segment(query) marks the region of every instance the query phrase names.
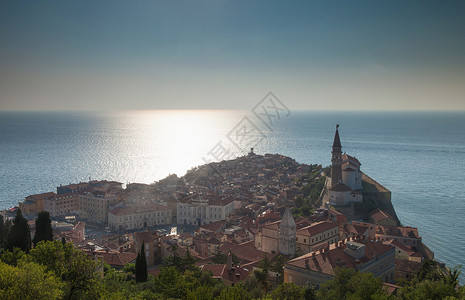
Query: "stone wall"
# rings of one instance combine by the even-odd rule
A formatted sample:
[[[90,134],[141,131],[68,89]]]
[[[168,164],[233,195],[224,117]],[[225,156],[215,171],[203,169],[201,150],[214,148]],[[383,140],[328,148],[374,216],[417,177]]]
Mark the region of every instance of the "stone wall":
[[[396,221],[399,226],[401,225],[394,208],[391,201],[391,192],[383,186],[364,173],[362,173],[363,187],[363,195],[364,199],[373,201],[377,207],[392,217]]]

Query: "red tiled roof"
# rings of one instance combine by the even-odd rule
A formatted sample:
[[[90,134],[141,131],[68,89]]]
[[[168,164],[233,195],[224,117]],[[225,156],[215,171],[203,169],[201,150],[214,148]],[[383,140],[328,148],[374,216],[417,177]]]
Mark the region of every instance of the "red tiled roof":
[[[245,245],[231,243],[227,242],[220,246],[220,251],[225,254],[226,254],[230,251],[236,255],[236,257],[240,259],[242,264],[245,263],[262,260],[266,255],[270,259],[276,256],[276,254],[267,253]]]
[[[415,252],[412,248],[405,245],[392,239],[389,240],[385,241],[384,240],[383,244],[392,245],[406,252],[409,256],[415,253]]]
[[[268,229],[277,230],[279,229],[279,225],[281,222],[281,220],[277,221],[269,223],[268,223],[262,226],[262,229]]]
[[[370,212],[369,215],[375,222],[378,222],[383,220],[390,219],[390,216],[383,211],[378,208]]]
[[[293,266],[311,270],[317,272],[332,275],[334,274],[334,268],[343,266],[350,268],[355,266],[360,262],[365,263],[373,259],[382,254],[394,249],[392,246],[383,244],[379,242],[372,242],[368,240],[361,242],[357,242],[365,245],[365,256],[357,260],[353,257],[344,251],[345,245],[339,248],[336,244],[332,244],[329,248],[329,250],[314,252],[309,253],[289,261],[285,263]]]
[[[45,193],[37,194],[27,196],[26,199],[29,200],[33,200],[33,199],[37,200],[44,199],[53,198],[57,195],[53,192],[49,192]]]
[[[421,235],[420,237],[417,228],[406,226],[408,227],[397,227],[391,226],[375,225],[376,227],[376,234],[393,236],[405,238],[412,238],[421,239]]]
[[[227,269],[226,265],[222,264],[208,264],[206,265],[201,266],[202,271],[208,271],[212,272],[213,276],[213,278],[223,278],[231,282],[238,282],[245,279],[249,274],[251,271],[251,267],[249,271],[249,269],[242,267],[235,266],[230,270]]]
[[[137,257],[136,253],[125,252],[121,253],[111,252],[108,253],[104,252],[96,252],[94,253],[98,256],[96,257],[101,257],[104,262],[109,264],[113,266],[123,266],[134,261]]]
[[[222,221],[218,221],[211,223],[203,225],[201,225],[199,229],[205,230],[213,232],[221,231],[220,230],[227,222],[223,220]]]
[[[361,165],[360,161],[356,158],[349,155],[345,153],[342,156],[343,161],[347,161],[346,160],[352,163],[354,163],[360,165]]]
[[[297,234],[300,235],[313,236],[325,231],[329,230],[333,228],[338,228],[339,224],[328,221],[320,221],[322,222],[315,223],[311,225],[298,230],[297,229]]]

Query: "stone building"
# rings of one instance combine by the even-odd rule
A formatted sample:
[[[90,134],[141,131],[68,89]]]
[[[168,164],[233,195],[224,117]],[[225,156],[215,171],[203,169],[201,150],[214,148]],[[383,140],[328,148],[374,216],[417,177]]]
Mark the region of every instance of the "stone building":
[[[379,241],[373,241],[366,239],[359,239],[355,240],[348,240],[342,241],[286,262],[284,268],[284,282],[292,282],[298,285],[304,285],[308,283],[314,285],[319,285],[334,278],[334,269],[338,267],[353,268],[361,272],[369,272],[380,278],[385,282],[393,282],[395,270],[395,249],[393,246],[384,244]]]
[[[269,253],[275,254],[279,253],[287,255],[291,255],[295,254],[296,248],[296,224],[288,207],[286,209],[281,220],[263,225],[260,230],[255,236],[255,245],[256,249]]]
[[[234,198],[229,196],[205,195],[195,194],[180,200],[177,205],[177,224],[193,225],[197,225],[199,226],[215,222],[224,220],[234,213]]]
[[[43,200],[44,210],[48,212],[51,217],[63,216],[69,214],[78,213],[78,198],[79,200],[78,194],[72,193],[68,193],[64,194],[58,194],[53,197],[48,198]]]
[[[91,191],[82,191],[78,192],[78,197],[79,217],[85,219],[92,222],[107,224],[108,219],[108,212],[110,208],[119,202],[120,198],[116,193],[112,192],[106,192],[99,189],[95,189]]]
[[[171,210],[169,207],[155,203],[149,203],[151,204],[139,205],[130,205],[122,207],[116,207],[108,212],[108,226],[112,230],[133,230],[142,229],[159,225],[164,225],[171,224],[172,218]]]
[[[339,224],[334,222],[326,221],[322,221],[310,225],[300,229],[296,232],[297,244],[297,248],[303,253],[308,253],[312,251],[322,245],[328,244],[333,244],[339,241]]]

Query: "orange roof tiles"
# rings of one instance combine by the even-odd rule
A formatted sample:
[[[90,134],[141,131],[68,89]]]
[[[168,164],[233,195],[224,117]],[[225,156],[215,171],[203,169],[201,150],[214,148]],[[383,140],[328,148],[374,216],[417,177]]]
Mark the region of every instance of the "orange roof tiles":
[[[333,228],[337,228],[340,226],[336,223],[335,223],[328,221],[320,221],[322,222],[315,223],[306,227],[297,230],[297,234],[300,235],[313,236]]]
[[[378,208],[370,212],[369,215],[375,222],[378,222],[383,220],[390,219],[390,216],[383,211]]]
[[[334,275],[334,268],[339,267],[354,267],[360,263],[365,263],[388,251],[392,251],[394,247],[377,242],[366,241],[357,241],[365,245],[365,256],[357,260],[353,257],[344,251],[345,245],[339,248],[336,244],[332,244],[329,248],[329,250],[313,252],[307,254],[289,261],[286,264],[293,266],[302,268],[330,275]]]

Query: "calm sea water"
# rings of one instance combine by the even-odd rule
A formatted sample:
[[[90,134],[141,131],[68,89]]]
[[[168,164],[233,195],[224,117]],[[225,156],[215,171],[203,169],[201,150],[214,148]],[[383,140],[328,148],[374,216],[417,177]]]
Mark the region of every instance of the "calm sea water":
[[[0,209],[16,205],[18,201],[31,194],[55,190],[57,185],[93,179],[117,180],[124,183],[133,182],[151,183],[173,173],[184,175],[189,168],[202,164],[217,143],[225,140],[228,133],[246,116],[260,128],[264,139],[255,146],[255,153],[278,153],[292,157],[302,163],[319,163],[329,166],[331,146],[336,122],[340,125],[340,133],[343,150],[361,160],[363,171],[391,190],[393,203],[402,224],[418,227],[424,241],[435,253],[437,258],[450,265],[465,264],[463,253],[465,248],[465,223],[463,217],[465,213],[465,112],[435,113],[403,113],[293,112],[288,116],[275,121],[271,130],[265,127],[247,111],[136,111],[112,113],[20,113],[0,112]],[[240,153],[245,153],[249,149],[241,149]]]

